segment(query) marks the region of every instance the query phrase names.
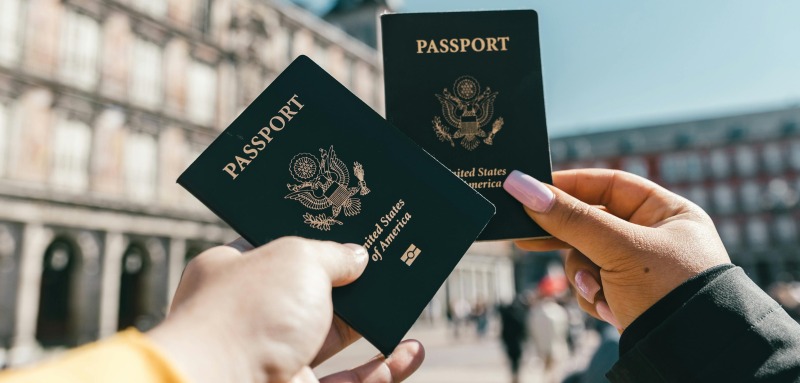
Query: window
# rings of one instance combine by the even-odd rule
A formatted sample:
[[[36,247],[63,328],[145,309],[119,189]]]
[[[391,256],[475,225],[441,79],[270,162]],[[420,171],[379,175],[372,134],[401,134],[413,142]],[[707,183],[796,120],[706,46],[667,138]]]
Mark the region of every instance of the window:
[[[660,162],[661,168],[661,175],[664,181],[671,183],[683,181],[687,178],[687,161],[685,156],[681,154],[675,154],[673,155],[666,155],[662,157]]]
[[[767,226],[764,221],[760,218],[754,217],[747,223],[747,236],[749,243],[751,247],[762,247],[767,245],[769,241],[769,234]]]
[[[8,152],[7,148],[9,141],[9,123],[8,108],[4,104],[0,103],[0,176],[3,176],[5,174],[6,166],[8,159]]]
[[[787,244],[794,243],[797,238],[797,228],[795,220],[791,216],[783,215],[776,218],[774,222],[774,230],[777,238],[780,243]]]
[[[358,61],[356,64],[356,76],[353,88],[355,94],[359,96],[364,102],[371,105],[374,104],[373,92],[374,88],[374,75],[372,70],[364,61]]]
[[[782,150],[780,146],[775,143],[765,145],[762,151],[762,155],[764,162],[766,170],[773,174],[777,174],[783,172],[784,168],[784,163]]]
[[[715,179],[724,179],[729,177],[730,173],[730,162],[728,154],[724,149],[718,149],[711,152],[709,156],[709,164],[711,173]]]
[[[291,50],[290,45],[291,37],[285,28],[275,28],[270,30],[271,34],[270,42],[268,47],[271,47],[271,53],[265,56],[266,61],[272,69],[283,68],[288,60],[288,55]]]
[[[194,61],[190,64],[189,73],[187,100],[189,118],[193,121],[200,124],[210,125],[214,121],[216,106],[217,82],[217,78],[215,69],[209,65]]]
[[[155,139],[152,135],[141,133],[133,132],[128,135],[126,141],[124,161],[125,165],[125,175],[126,191],[131,198],[138,201],[150,201],[155,197],[157,177],[157,148]]]
[[[724,221],[719,227],[719,233],[722,240],[724,244],[729,251],[736,248],[741,246],[741,238],[739,230],[739,227],[735,221]]]
[[[354,60],[350,57],[346,56],[344,61],[346,69],[346,85],[352,92],[355,88],[354,86],[356,79],[356,65]]]
[[[193,9],[192,22],[194,28],[205,34],[210,31],[210,18],[211,0],[194,0],[194,5]],[[162,0],[161,1],[166,3],[166,1]]]
[[[10,63],[18,60],[21,51],[20,40],[20,20],[23,20],[20,10],[21,0],[4,0],[0,2],[0,62]]]
[[[687,198],[696,204],[704,210],[708,210],[709,206],[708,201],[708,194],[705,189],[701,186],[694,186],[689,190]]]
[[[185,160],[185,167],[187,167],[193,163],[200,155],[208,144],[194,143],[188,144]],[[184,206],[188,209],[195,211],[207,211],[207,208],[196,198],[191,194],[187,192],[184,192],[182,201]]]
[[[97,82],[98,69],[97,67],[98,49],[100,42],[100,28],[98,22],[90,17],[73,11],[66,11],[61,39],[61,56],[60,75],[66,81],[85,89],[92,88]]]
[[[758,165],[756,155],[752,147],[745,146],[741,146],[736,149],[735,158],[736,165],[737,171],[740,176],[750,176],[756,173],[758,169]]]
[[[59,121],[55,129],[52,164],[51,183],[56,187],[76,192],[85,191],[88,187],[88,164],[91,142],[91,130],[86,123],[64,118]]]
[[[701,158],[699,154],[695,153],[690,153],[685,156],[685,162],[687,177],[690,180],[695,181],[699,181],[704,179],[704,172],[703,163]]]
[[[639,157],[630,157],[622,160],[621,165],[622,170],[638,175],[645,178],[649,178],[649,173],[647,161],[643,158]]]
[[[796,191],[791,188],[790,184],[786,180],[779,178],[775,178],[770,181],[767,187],[766,197],[767,197],[765,202],[772,208],[783,209],[790,208],[796,205],[798,201],[798,196]]]
[[[324,68],[328,68],[328,53],[326,43],[320,40],[315,39],[314,44],[313,58],[320,66]]]
[[[573,141],[570,147],[570,154],[571,159],[585,159],[592,156],[592,148],[591,144],[588,139],[580,139]]]
[[[150,14],[154,16],[165,16],[167,9],[168,1],[164,0],[132,0],[133,5],[137,8],[142,11]]]
[[[133,44],[133,55],[132,62],[136,63],[131,67],[131,75],[130,96],[132,101],[138,104],[146,107],[155,108],[162,104],[163,97],[162,74],[162,50],[157,44],[137,38]]]
[[[759,185],[753,181],[749,181],[744,183],[741,187],[741,200],[744,211],[749,212],[753,212],[757,211],[761,208],[762,204],[762,198],[761,191]]]
[[[716,210],[720,213],[732,213],[735,209],[735,201],[734,194],[733,190],[730,185],[724,184],[720,184],[715,187],[714,192],[714,201]]]
[[[800,170],[800,141],[794,140],[790,145],[788,160],[791,167],[795,170]]]

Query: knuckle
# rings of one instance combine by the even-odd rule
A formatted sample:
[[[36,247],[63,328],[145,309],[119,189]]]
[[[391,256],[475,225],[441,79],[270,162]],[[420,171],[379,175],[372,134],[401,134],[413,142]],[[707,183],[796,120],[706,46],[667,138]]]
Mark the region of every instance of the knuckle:
[[[297,247],[302,246],[306,239],[296,236],[287,236],[276,239],[272,242],[274,245],[282,247]]]
[[[316,251],[315,241],[300,237],[294,236],[289,236],[285,237],[281,237],[273,242],[278,250],[279,248],[281,252],[291,253],[293,257],[299,257],[304,258],[313,255]]]
[[[191,275],[201,275],[205,274],[210,266],[211,260],[211,253],[213,249],[209,249],[200,254],[189,261],[185,267],[184,274]]]
[[[566,205],[561,216],[560,223],[562,227],[566,227],[574,225],[581,222],[584,218],[590,214],[590,206],[579,202],[575,200],[570,200]]]

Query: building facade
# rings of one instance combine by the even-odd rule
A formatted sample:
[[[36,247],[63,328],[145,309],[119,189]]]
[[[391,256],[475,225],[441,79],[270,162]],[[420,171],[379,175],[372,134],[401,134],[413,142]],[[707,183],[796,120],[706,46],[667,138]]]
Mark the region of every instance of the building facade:
[[[764,289],[776,282],[800,280],[800,250],[798,246],[798,224],[800,217],[800,106],[777,110],[614,131],[553,139],[551,148],[554,170],[591,167],[622,169],[648,178],[694,202],[709,213],[734,263],[740,266]]]
[[[378,40],[380,35],[379,26],[379,18],[382,13],[394,11],[387,0],[336,0],[330,10],[322,16],[325,20],[340,28],[352,36],[360,40],[370,46],[377,49],[380,44]]]
[[[73,346],[103,337],[131,325],[147,329],[163,318],[186,261],[206,248],[235,238],[235,234],[174,182],[180,173],[296,55],[307,54],[380,113],[383,106],[382,76],[376,51],[309,13],[289,4],[259,0],[0,0],[0,237],[0,366],[16,365],[40,358],[43,349]]]

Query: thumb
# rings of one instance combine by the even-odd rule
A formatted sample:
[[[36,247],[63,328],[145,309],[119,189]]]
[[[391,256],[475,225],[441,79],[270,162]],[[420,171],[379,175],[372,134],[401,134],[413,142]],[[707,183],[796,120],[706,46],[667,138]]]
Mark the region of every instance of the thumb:
[[[364,271],[367,266],[368,260],[368,254],[366,250],[363,246],[351,243],[343,244],[327,241],[310,241],[314,246],[313,255],[331,279],[333,288],[349,284],[356,280]]]
[[[267,258],[278,259],[282,262],[296,262],[307,268],[311,262],[319,266],[327,275],[333,287],[337,287],[349,284],[359,278],[367,266],[369,256],[363,246],[355,244],[342,244],[330,241],[321,241],[296,237],[282,237],[271,242],[264,246],[255,249],[245,254],[255,256],[272,256]]]
[[[620,246],[631,242],[638,230],[637,226],[579,200],[551,185],[547,185],[524,173],[515,170],[506,179],[503,186],[505,190],[524,205],[529,216],[546,231],[555,237],[573,246],[588,257],[601,268],[610,261]]]

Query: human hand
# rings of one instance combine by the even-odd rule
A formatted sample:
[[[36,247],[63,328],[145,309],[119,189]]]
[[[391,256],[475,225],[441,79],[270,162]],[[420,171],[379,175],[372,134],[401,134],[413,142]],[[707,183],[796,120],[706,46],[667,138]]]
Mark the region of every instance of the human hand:
[[[318,381],[311,369],[358,339],[359,335],[332,313],[331,288],[351,283],[359,277],[367,265],[368,255],[363,246],[285,237],[255,249],[242,240],[207,250],[191,261],[185,270],[173,301],[171,312],[165,321],[147,334],[192,382],[281,382],[302,383]],[[424,357],[424,350],[417,341],[405,341],[385,360],[379,356],[361,366],[323,378],[318,382],[329,383],[361,382],[366,383],[398,382],[406,378],[418,368]]]
[[[521,172],[513,171],[504,183],[504,188],[524,205],[529,216],[555,238],[549,239],[516,241],[520,248],[531,251],[548,251],[558,249],[568,249],[565,258],[565,270],[571,284],[576,287],[580,306],[591,315],[610,323],[622,331],[640,315],[668,293],[690,278],[714,266],[731,262],[709,216],[695,204],[643,178],[621,171],[598,169],[579,169],[552,173],[554,186],[544,184]]]

